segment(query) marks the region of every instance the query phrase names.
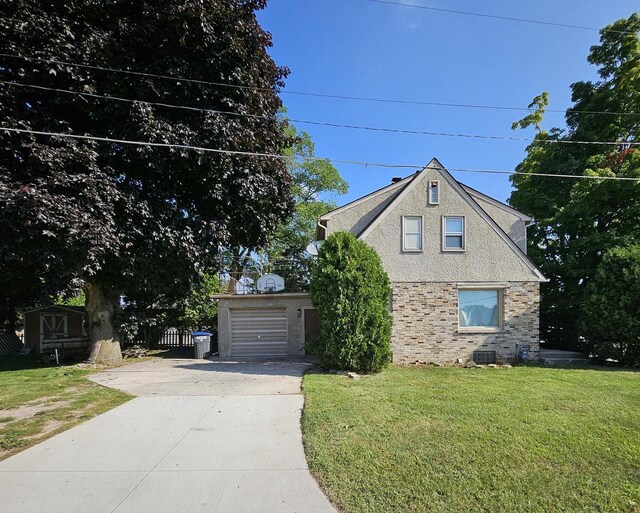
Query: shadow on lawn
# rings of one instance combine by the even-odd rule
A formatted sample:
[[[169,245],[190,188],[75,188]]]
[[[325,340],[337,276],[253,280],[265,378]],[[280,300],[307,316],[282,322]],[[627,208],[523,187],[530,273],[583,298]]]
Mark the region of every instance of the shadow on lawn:
[[[636,368],[623,366],[615,364],[594,363],[580,364],[564,364],[544,365],[540,363],[522,363],[522,362],[515,365],[517,367],[536,367],[551,370],[555,369],[560,370],[594,371],[603,372],[640,372],[640,369]]]
[[[0,371],[7,371],[24,370],[41,368],[45,368],[49,366],[45,361],[42,355],[38,354],[21,355],[15,354],[8,355],[4,355],[0,356]]]

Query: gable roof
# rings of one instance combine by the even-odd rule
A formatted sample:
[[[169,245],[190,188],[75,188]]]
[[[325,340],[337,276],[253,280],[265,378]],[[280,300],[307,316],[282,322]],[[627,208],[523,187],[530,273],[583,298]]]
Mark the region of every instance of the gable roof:
[[[414,175],[410,176],[411,179],[404,184],[392,199],[357,235],[357,239],[365,238],[386,216],[408,193],[412,189],[414,184],[418,181],[421,176],[421,171],[417,171]]]
[[[499,201],[465,184],[458,182],[462,187],[468,193],[473,197],[478,197],[494,206],[503,210],[518,217],[522,220],[528,223],[532,222],[533,220],[531,217],[515,209],[509,205],[505,203]]]
[[[412,179],[414,175],[410,175],[398,181],[383,187],[343,205],[320,216],[319,220],[326,220],[343,211],[356,206],[365,201],[387,192],[391,191],[396,188],[400,188],[404,186]]]
[[[497,234],[526,266],[537,276],[539,280],[544,282],[549,281],[538,268],[518,246],[481,206],[476,202],[469,191],[465,190],[464,186],[457,181],[435,157],[424,168],[413,175],[409,181],[405,182],[402,188],[389,203],[357,236],[358,239],[365,239],[375,228],[402,200],[426,175],[423,169],[435,169],[439,171],[443,179],[466,200],[476,213],[486,221],[493,229]]]
[[[85,308],[81,306],[61,305],[57,305],[55,304],[53,305],[44,306],[24,311],[23,314],[39,311],[52,310],[52,309],[59,310],[63,310],[70,311],[76,313],[80,313],[85,314]]]

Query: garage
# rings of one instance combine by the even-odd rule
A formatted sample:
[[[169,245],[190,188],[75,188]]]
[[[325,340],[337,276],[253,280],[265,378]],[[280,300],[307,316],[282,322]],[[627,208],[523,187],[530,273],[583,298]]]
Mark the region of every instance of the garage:
[[[286,308],[260,309],[256,308],[238,309],[232,308],[230,312],[231,336],[231,357],[262,356],[286,356],[288,347],[287,340],[287,325]]]
[[[218,302],[218,344],[220,357],[240,359],[248,357],[278,358],[285,357],[301,357],[305,355],[305,341],[314,339],[314,314],[312,301],[307,293],[278,293],[234,294],[223,294],[212,296]]]

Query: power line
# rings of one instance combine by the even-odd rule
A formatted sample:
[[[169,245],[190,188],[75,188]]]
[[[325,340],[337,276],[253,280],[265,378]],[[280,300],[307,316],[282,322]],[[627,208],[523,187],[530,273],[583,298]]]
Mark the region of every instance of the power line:
[[[535,24],[575,29],[593,31],[600,32],[598,31],[626,34],[635,34],[635,32],[612,29],[590,27],[586,26],[568,24],[538,20],[487,14],[473,12],[463,11],[413,4],[404,3],[388,0],[365,0],[373,3],[384,4],[412,8],[462,15],[479,17]]]
[[[441,132],[391,128],[327,122],[290,118],[292,122],[302,124],[369,131],[440,137],[465,138],[502,141],[531,142],[536,142],[552,144],[601,145],[612,145],[627,144],[631,146],[640,145],[640,143],[624,141],[592,141],[561,139],[536,139],[524,137],[503,136]],[[61,93],[129,103],[138,103],[176,109],[207,113],[212,113],[272,121],[273,117],[269,116],[201,108],[171,104],[160,102],[153,102],[141,100],[136,100],[120,97],[53,88],[35,85],[4,81],[0,80],[0,83],[11,86],[24,87]]]
[[[273,158],[288,160],[292,158],[284,155],[233,150],[227,150],[172,143],[160,143],[126,140],[86,135],[40,131],[0,126],[0,130],[11,132],[38,135],[113,143],[153,147],[163,147],[226,154]],[[539,176],[561,178],[605,180],[630,181],[640,182],[640,178],[580,175],[572,175],[548,173],[529,173],[514,171],[500,170],[452,168],[450,167],[446,170],[460,172],[493,174]],[[440,170],[440,168],[425,166],[421,164],[392,164],[318,157],[307,157],[297,156],[298,160],[315,161],[321,161],[339,164],[345,164],[358,165],[366,167],[428,169]]]
[[[380,103],[445,107],[515,111],[530,112],[531,108],[523,107],[507,106],[446,102],[427,101],[345,95],[291,90],[281,90],[278,94],[284,94],[331,99]],[[92,69],[109,72],[127,74],[174,81],[246,90],[263,91],[270,91],[273,89],[253,86],[231,84],[202,80],[198,80],[170,75],[158,74],[89,65],[36,57],[29,57],[16,54],[0,53],[0,57],[5,57],[70,66]],[[545,112],[605,115],[632,116],[640,116],[640,112],[620,112],[562,109],[551,109],[547,108]]]

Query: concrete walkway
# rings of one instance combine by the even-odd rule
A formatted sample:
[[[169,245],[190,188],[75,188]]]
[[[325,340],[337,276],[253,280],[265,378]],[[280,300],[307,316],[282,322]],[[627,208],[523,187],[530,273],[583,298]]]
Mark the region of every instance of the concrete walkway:
[[[0,463],[0,510],[10,513],[171,513],[211,512],[255,513],[336,513],[309,473],[303,451],[300,422],[303,399],[300,393],[301,375],[308,364],[301,362],[215,362],[188,360],[157,360],[127,366],[92,376],[96,382],[142,396]]]

